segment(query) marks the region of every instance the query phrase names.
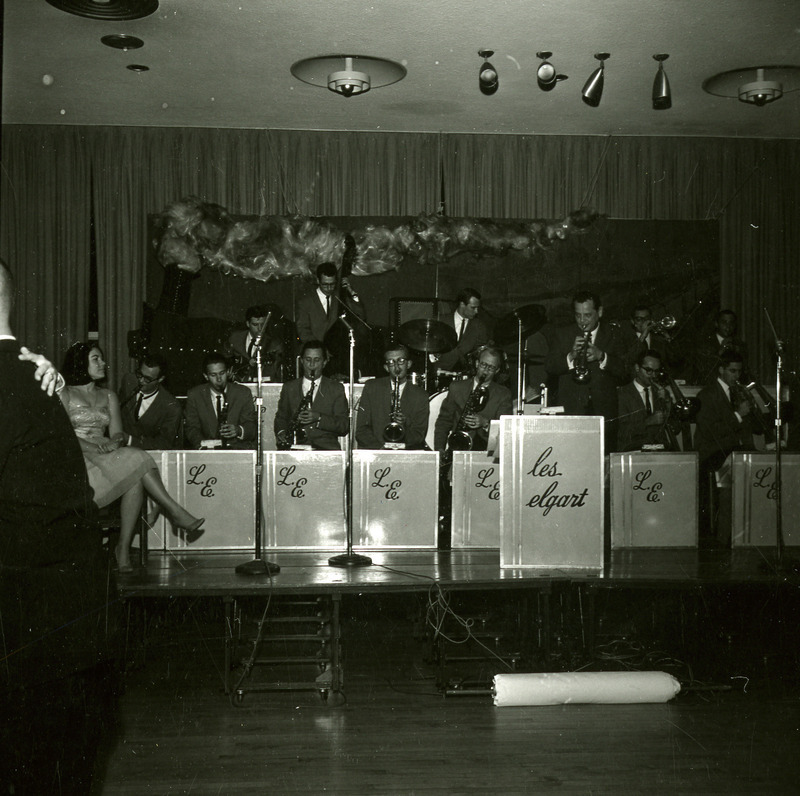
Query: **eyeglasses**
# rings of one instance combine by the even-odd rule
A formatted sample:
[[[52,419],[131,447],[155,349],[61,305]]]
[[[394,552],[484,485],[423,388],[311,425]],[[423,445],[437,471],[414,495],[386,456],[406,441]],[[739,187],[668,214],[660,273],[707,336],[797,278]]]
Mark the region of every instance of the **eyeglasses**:
[[[476,366],[490,372],[498,372],[500,369],[500,367],[496,365],[491,365],[484,362],[478,362]]]
[[[640,369],[649,375],[656,375],[660,373],[660,369],[649,368],[641,366]]]
[[[154,378],[145,376],[141,371],[136,371],[135,375],[138,381],[144,384],[150,384],[159,381],[160,376]]]
[[[398,365],[403,365],[408,361],[407,358],[402,357],[388,360],[385,360],[385,365],[389,366]]]

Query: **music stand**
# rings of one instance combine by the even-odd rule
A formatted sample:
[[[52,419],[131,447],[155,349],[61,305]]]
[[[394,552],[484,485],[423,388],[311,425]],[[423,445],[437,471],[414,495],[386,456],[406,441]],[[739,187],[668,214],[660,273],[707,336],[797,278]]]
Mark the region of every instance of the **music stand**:
[[[345,503],[346,541],[346,552],[329,558],[328,565],[347,568],[368,566],[373,563],[370,557],[353,552],[353,442],[355,431],[355,394],[354,390],[355,380],[354,356],[355,342],[353,328],[342,314],[340,318],[347,327],[349,336],[349,382],[350,386],[349,417],[349,429],[346,439]]]
[[[262,555],[262,514],[261,510],[263,465],[262,410],[263,412],[262,380],[261,340],[267,324],[272,313],[269,311],[254,342],[254,349],[256,361],[256,399],[255,397],[257,425],[256,453],[254,473],[255,485],[254,530],[255,543],[254,559],[236,566],[235,570],[236,574],[251,575],[272,575],[280,572],[280,566],[274,562],[263,560]]]

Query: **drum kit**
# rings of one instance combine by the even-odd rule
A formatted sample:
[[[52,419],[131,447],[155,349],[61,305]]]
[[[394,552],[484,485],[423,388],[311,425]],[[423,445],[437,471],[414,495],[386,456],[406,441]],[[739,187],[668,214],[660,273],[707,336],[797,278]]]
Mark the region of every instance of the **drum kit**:
[[[431,438],[435,420],[446,393],[446,388],[451,381],[466,374],[437,370],[430,356],[450,352],[457,345],[457,336],[454,328],[438,320],[421,318],[408,321],[399,327],[399,338],[409,349],[424,355],[425,366],[422,373],[413,374],[412,380],[424,387],[430,395],[431,413],[429,432]],[[517,361],[518,375],[517,382],[521,390],[524,384],[523,340],[539,330],[546,323],[546,311],[542,305],[532,304],[517,308],[499,320],[495,326],[493,337],[498,346],[517,342]]]

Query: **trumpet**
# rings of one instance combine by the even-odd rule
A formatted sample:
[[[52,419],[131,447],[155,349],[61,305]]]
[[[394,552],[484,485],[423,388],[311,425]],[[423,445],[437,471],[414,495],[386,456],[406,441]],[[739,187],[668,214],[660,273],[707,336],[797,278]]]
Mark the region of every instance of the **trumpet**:
[[[591,379],[591,375],[588,365],[588,347],[591,341],[591,331],[585,331],[582,345],[574,359],[573,366],[572,378],[576,383],[581,384],[587,383]]]
[[[393,378],[390,412],[390,421],[385,427],[383,433],[384,441],[388,443],[399,443],[404,441],[405,437],[405,429],[403,425],[395,419],[396,415],[400,412],[400,384],[398,379]]]
[[[488,386],[480,376],[479,380],[468,396],[456,427],[449,433],[447,441],[447,451],[468,451],[472,449],[473,439],[466,424],[466,417],[471,414],[476,414],[484,408],[488,401]]]
[[[652,323],[649,331],[669,339],[669,331],[675,328],[677,321],[674,316],[667,315],[659,321]]]
[[[289,450],[293,445],[306,443],[306,431],[303,425],[300,421],[300,415],[311,407],[315,385],[315,380],[312,380],[310,388],[302,398],[299,404],[285,438],[282,444],[278,441],[280,450]]]

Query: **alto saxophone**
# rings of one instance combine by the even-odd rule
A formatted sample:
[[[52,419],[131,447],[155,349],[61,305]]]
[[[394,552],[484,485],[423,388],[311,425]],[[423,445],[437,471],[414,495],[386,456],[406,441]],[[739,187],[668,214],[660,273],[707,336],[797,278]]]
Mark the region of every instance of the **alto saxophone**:
[[[384,441],[388,443],[399,443],[404,441],[405,437],[405,429],[402,424],[394,419],[400,408],[400,385],[398,379],[392,379],[393,384],[392,391],[390,411],[390,421],[385,427],[383,433]]]

